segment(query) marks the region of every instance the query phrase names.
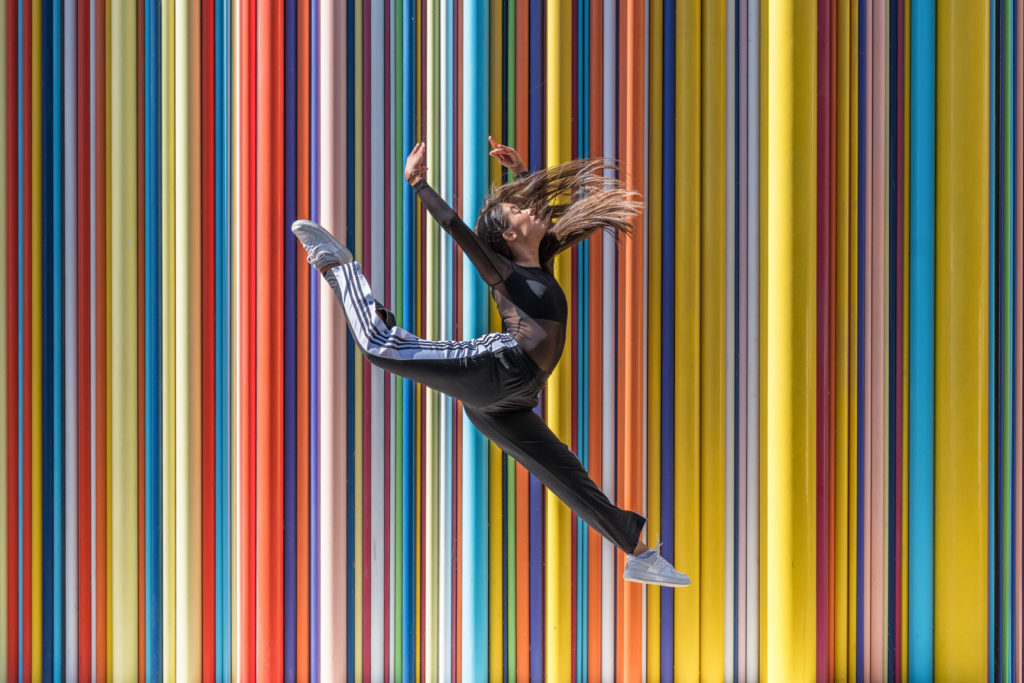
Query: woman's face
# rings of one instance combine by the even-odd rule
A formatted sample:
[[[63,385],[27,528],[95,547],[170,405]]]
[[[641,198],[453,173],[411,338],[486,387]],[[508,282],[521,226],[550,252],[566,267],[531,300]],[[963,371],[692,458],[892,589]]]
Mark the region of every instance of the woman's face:
[[[518,238],[531,242],[535,240],[539,242],[547,230],[547,224],[542,220],[534,216],[532,209],[521,209],[514,204],[504,203],[502,206],[509,224],[511,231],[515,232]]]

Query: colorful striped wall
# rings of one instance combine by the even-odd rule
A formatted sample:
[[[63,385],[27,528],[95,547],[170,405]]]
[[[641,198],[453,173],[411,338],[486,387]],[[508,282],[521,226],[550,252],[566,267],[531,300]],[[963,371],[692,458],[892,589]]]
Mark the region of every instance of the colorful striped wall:
[[[322,680],[447,679],[1016,680],[1022,676],[1022,461],[1024,8],[1020,0],[646,0],[235,0],[9,0],[0,14],[0,214],[0,644],[0,678]],[[353,249],[374,289],[406,328],[428,338],[469,338],[499,325],[483,283],[401,178],[406,150],[426,139],[430,182],[471,221],[499,170],[486,154],[488,133],[520,150],[532,170],[577,156],[614,155],[648,206],[632,240],[592,239],[557,260],[556,271],[572,308],[566,352],[539,409],[614,500],[649,517],[646,539],[693,578],[692,587],[674,592],[620,581],[624,558],[475,431],[452,400],[371,367],[352,345],[341,311],[286,228],[298,216],[321,220]]]

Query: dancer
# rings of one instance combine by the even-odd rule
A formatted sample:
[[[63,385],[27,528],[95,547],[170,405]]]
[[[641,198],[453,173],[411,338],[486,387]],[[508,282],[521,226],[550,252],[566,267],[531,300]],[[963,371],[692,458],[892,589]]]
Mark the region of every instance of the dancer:
[[[602,173],[615,166],[607,160],[576,160],[528,175],[517,151],[490,139],[492,157],[515,174],[516,180],[493,190],[485,200],[473,232],[425,181],[425,143],[416,144],[406,160],[405,177],[434,218],[454,238],[488,286],[502,319],[504,331],[465,341],[428,341],[397,326],[394,315],[376,300],[352,253],[315,222],[297,221],[291,228],[308,252],[308,261],[322,273],[344,308],[353,339],[372,364],[461,400],[466,415],[479,431],[522,464],[589,525],[628,555],[623,579],[678,588],[689,585],[689,578],[639,539],[646,518],[615,506],[592,480],[576,455],[554,435],[533,408],[539,403],[539,394],[563,353],[568,312],[566,299],[551,269],[555,255],[603,229],[616,236],[630,232],[630,219],[641,212],[642,203],[618,181]]]

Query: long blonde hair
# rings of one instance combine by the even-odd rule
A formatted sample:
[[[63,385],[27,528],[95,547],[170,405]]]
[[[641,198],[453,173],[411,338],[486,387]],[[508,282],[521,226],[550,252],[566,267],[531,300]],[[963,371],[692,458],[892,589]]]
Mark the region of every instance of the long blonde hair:
[[[619,171],[616,161],[605,157],[573,160],[541,170],[499,187],[494,187],[486,198],[474,229],[489,248],[511,259],[512,253],[502,235],[510,226],[501,204],[512,204],[523,210],[532,209],[535,217],[548,223],[549,227],[539,246],[539,261],[547,268],[556,255],[600,230],[608,231],[619,243],[621,234],[632,235],[631,219],[643,212],[642,194],[625,189],[621,179],[604,175],[606,170]]]

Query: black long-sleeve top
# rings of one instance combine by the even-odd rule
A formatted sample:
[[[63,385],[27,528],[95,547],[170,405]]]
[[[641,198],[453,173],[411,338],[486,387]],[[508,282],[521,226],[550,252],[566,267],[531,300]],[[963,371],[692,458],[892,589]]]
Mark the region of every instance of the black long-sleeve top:
[[[422,202],[444,230],[450,234],[473,264],[489,288],[503,322],[503,331],[511,333],[543,372],[550,373],[558,363],[564,348],[568,310],[566,298],[555,277],[546,268],[522,266],[490,249],[461,219],[455,211],[422,179],[413,187]]]

